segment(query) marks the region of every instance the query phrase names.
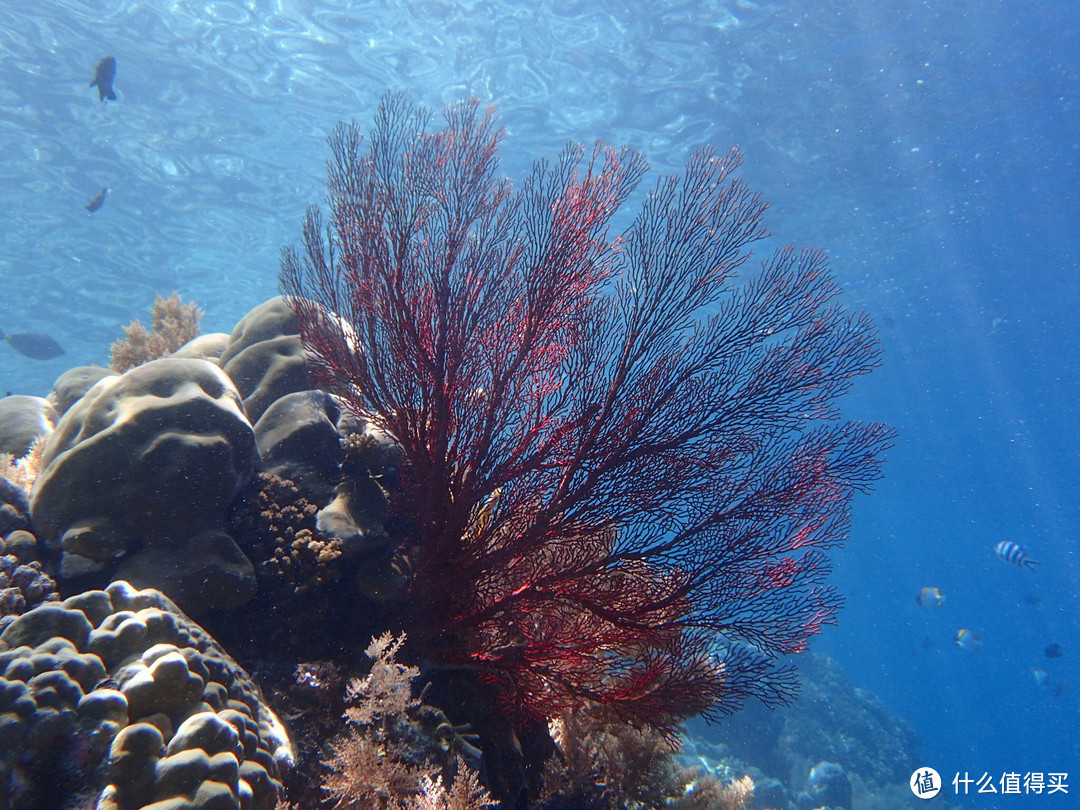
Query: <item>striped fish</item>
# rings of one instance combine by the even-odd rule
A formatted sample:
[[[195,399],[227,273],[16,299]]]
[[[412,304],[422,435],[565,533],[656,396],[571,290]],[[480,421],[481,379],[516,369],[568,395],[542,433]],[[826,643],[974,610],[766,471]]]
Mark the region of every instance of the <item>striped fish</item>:
[[[995,554],[1003,561],[1018,567],[1027,567],[1034,570],[1034,566],[1041,564],[1036,561],[1028,559],[1025,549],[1017,543],[1012,541],[1001,541],[995,547]]]

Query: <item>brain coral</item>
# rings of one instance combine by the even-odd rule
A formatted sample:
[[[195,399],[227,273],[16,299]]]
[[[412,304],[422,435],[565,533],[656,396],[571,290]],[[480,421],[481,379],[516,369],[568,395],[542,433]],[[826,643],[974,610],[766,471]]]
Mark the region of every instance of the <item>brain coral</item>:
[[[125,582],[114,582],[105,591],[88,591],[61,602],[39,606],[18,617],[0,635],[0,806],[14,808],[59,807],[97,801],[98,810],[124,810],[143,807],[273,809],[279,793],[279,767],[291,764],[292,754],[285,730],[241,667],[158,590],[138,591]]]

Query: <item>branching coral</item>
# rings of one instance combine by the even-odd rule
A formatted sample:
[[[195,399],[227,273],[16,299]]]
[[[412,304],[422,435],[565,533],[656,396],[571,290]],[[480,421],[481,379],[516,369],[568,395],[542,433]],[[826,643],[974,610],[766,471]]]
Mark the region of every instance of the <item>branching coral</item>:
[[[679,748],[670,738],[647,726],[638,728],[627,726],[602,706],[590,704],[549,723],[559,753],[545,767],[543,792],[539,806],[546,808],[574,808],[578,810],[620,810],[633,807],[666,807],[678,810],[742,810],[753,791],[753,781],[748,777],[728,783],[699,770],[680,767],[673,756]]]
[[[277,590],[287,589],[296,595],[303,594],[337,579],[340,573],[335,564],[342,554],[340,541],[322,536],[315,528],[316,506],[305,499],[294,482],[269,473],[257,473],[253,482],[241,495],[234,506],[230,522],[242,547],[256,565],[261,587]]]
[[[495,804],[481,786],[476,775],[460,756],[449,758],[437,741],[416,733],[418,726],[417,714],[423,707],[422,701],[413,694],[412,682],[419,674],[418,669],[396,662],[395,657],[405,639],[387,633],[372,641],[366,652],[373,660],[369,674],[351,684],[349,694],[353,703],[346,711],[350,732],[333,746],[331,755],[326,761],[328,773],[324,781],[324,789],[336,803],[333,807],[354,810],[463,810],[489,807]]]
[[[459,758],[456,777],[448,788],[441,775],[425,775],[421,781],[419,794],[412,801],[409,806],[410,810],[480,810],[498,805],[498,801],[492,800],[481,784],[476,773],[469,768]]]
[[[139,319],[124,327],[125,337],[114,342],[110,350],[110,367],[119,374],[151,360],[169,355],[199,334],[199,321],[204,312],[193,302],[183,303],[175,290],[167,299],[157,295],[151,308],[152,322],[150,331]]]
[[[341,540],[324,535],[316,526],[318,507],[309,501],[293,482],[270,473],[256,473],[230,506],[227,529],[256,570],[257,592],[242,614],[206,618],[216,636],[232,649],[263,660],[274,651],[295,661],[331,658],[343,643],[343,630],[358,619],[352,586],[358,561],[344,559]],[[371,630],[357,630],[358,638],[370,637]]]
[[[753,807],[754,783],[750,776],[746,775],[728,783],[711,777],[699,777],[681,797],[667,805],[674,810],[747,810]]]

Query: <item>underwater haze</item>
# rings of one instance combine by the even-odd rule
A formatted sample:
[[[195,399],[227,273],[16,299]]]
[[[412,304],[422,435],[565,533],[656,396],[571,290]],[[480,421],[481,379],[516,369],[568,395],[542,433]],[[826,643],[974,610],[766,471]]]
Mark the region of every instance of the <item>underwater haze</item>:
[[[430,108],[470,97],[494,105],[506,130],[501,171],[519,179],[535,158],[554,157],[567,140],[633,145],[648,157],[655,173],[677,171],[696,147],[738,145],[746,157],[741,175],[773,205],[766,217],[773,241],[824,248],[849,305],[874,314],[883,344],[883,368],[856,383],[844,413],[895,425],[899,436],[874,494],[856,497],[850,541],[832,555],[846,607],[813,646],[839,661],[854,685],[874,693],[921,736],[921,762],[942,774],[947,784],[938,800],[972,808],[1076,806],[1080,788],[1080,561],[1076,552],[1080,510],[1080,8],[1073,2],[922,0],[472,1],[85,2],[34,0],[0,6],[0,187],[4,224],[0,238],[0,331],[49,334],[66,354],[40,361],[0,343],[0,390],[44,396],[62,371],[79,364],[107,364],[110,343],[160,295],[176,290],[205,309],[203,332],[226,331],[248,310],[277,292],[281,247],[299,243],[302,213],[325,196],[326,137],[339,120],[355,119],[366,129],[382,94],[395,90]],[[1067,772],[1068,794],[956,796],[950,781],[961,773]],[[101,59],[116,57],[115,100],[102,100],[90,82]],[[1017,542],[1039,566],[1017,567],[994,552],[1000,541]],[[927,586],[946,595],[937,608],[916,603]],[[955,643],[962,628],[982,639],[978,650]],[[85,208],[105,187],[110,191],[97,211]]]

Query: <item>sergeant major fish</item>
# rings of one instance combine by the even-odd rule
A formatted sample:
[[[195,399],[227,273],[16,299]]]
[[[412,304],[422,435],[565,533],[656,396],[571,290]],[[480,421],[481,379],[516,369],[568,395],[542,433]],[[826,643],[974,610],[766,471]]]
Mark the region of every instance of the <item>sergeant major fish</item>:
[[[97,66],[94,78],[89,87],[97,86],[99,94],[99,99],[102,103],[106,100],[118,100],[113,87],[113,82],[115,78],[117,66],[116,59],[112,56],[107,56],[101,60]]]
[[[995,554],[1003,561],[1018,567],[1027,567],[1033,570],[1035,566],[1041,563],[1028,559],[1025,549],[1018,544],[1012,541],[1001,541],[995,547]]]

